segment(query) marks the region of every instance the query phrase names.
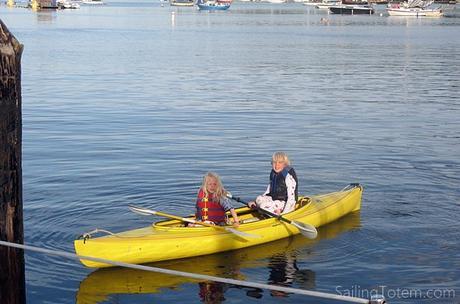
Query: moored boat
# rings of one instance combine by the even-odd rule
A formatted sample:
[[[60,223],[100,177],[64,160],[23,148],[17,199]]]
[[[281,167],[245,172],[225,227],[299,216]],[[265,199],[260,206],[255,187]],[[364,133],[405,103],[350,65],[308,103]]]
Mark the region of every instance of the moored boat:
[[[396,16],[417,17],[442,17],[444,14],[442,10],[440,9],[434,9],[412,8],[401,8],[389,7],[391,8],[387,8],[387,11],[390,16]]]
[[[330,8],[328,7],[339,5],[341,4],[341,0],[323,0],[322,2],[317,4],[315,7],[319,9],[324,9],[328,10]]]
[[[316,0],[306,0],[308,1],[303,1],[303,3],[302,4],[306,6],[315,6],[322,3],[322,1]]]
[[[57,0],[58,7],[61,9],[79,9],[80,7],[80,5],[74,1],[64,0],[59,0],[58,2]]]
[[[82,0],[81,3],[87,5],[103,5],[104,3],[104,1],[102,0]]]
[[[230,7],[231,3],[231,1],[222,0],[224,1],[216,0],[207,0],[209,1],[198,0],[196,4],[197,4],[199,10],[226,10]]]
[[[30,1],[29,4],[31,7],[35,7],[41,9],[58,9],[59,7],[57,1],[58,0],[39,0],[35,1]]]
[[[337,6],[333,6],[329,7],[330,12],[334,14],[344,14],[351,15],[364,14],[371,15],[369,14],[374,14],[375,12],[374,8],[368,5],[335,5]]]
[[[169,2],[171,7],[172,6],[189,7],[190,7],[194,6],[194,1],[192,0],[171,0]]]
[[[432,8],[428,7],[435,1],[429,0],[431,1],[415,0],[408,0],[410,1],[399,3],[392,3],[387,6],[387,11],[390,16],[395,16],[418,17],[442,17],[444,14],[440,7],[436,8]]]
[[[75,250],[78,255],[136,264],[177,259],[210,254],[249,247],[285,238],[300,233],[299,229],[295,226],[275,218],[266,218],[254,210],[244,207],[237,209],[241,225],[235,230],[257,237],[246,237],[221,229],[216,229],[212,227],[188,227],[178,220],[169,220],[157,222],[147,227],[95,238],[88,234],[74,241]],[[352,212],[360,210],[363,187],[358,184],[351,184],[345,188],[336,192],[308,197],[300,197],[295,211],[282,215],[286,219],[318,227],[336,220]],[[82,263],[89,267],[109,267],[112,265],[105,263],[81,259]]]

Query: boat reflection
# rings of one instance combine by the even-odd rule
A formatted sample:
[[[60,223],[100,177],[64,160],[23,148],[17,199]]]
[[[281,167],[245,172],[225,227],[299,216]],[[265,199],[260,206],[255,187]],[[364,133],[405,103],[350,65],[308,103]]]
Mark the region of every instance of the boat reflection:
[[[56,10],[52,10],[48,9],[50,10],[38,10],[36,14],[37,23],[44,24],[51,24],[55,22],[57,17],[56,16]]]
[[[295,287],[310,290],[315,288],[315,272],[309,269],[299,269],[297,265],[297,257],[293,254],[287,254],[283,255],[278,255],[270,258],[268,265],[269,273],[268,284],[290,287],[294,287],[293,284],[296,283]],[[284,292],[280,291],[270,291],[271,296],[282,297],[286,297],[289,295]]]
[[[246,280],[244,271],[259,268],[261,272],[268,271],[266,277],[269,284],[306,289],[315,289],[315,272],[308,269],[299,269],[297,262],[301,261],[305,262],[315,254],[314,245],[323,239],[334,238],[343,233],[360,227],[360,212],[355,212],[318,230],[318,237],[313,241],[300,235],[254,247],[211,255],[186,259],[160,262],[149,264],[150,266],[203,274],[240,280]],[[204,303],[222,303],[225,299],[225,293],[230,289],[239,290],[248,297],[257,298],[263,298],[264,290],[222,283],[205,281],[164,274],[124,268],[104,268],[91,273],[81,282],[76,298],[76,304],[93,304],[105,302],[111,297],[117,295],[128,295],[151,294],[159,293],[163,290],[174,290],[187,284],[198,284],[198,299]],[[289,294],[277,291],[271,291],[270,296],[285,297]]]

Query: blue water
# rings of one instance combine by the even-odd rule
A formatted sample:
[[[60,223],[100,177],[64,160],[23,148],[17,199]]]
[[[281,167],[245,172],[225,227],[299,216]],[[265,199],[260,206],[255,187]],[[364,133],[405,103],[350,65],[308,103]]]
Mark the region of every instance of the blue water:
[[[227,189],[248,200],[266,190],[271,154],[279,149],[288,152],[299,177],[300,193],[308,195],[336,191],[353,181],[365,186],[361,212],[319,229],[319,239],[311,241],[298,237],[260,247],[185,261],[163,263],[159,266],[319,291],[366,296],[366,291],[381,290],[391,303],[458,303],[460,299],[460,250],[458,217],[460,202],[460,100],[460,15],[457,7],[448,6],[445,18],[421,19],[387,17],[383,6],[372,16],[335,16],[298,4],[234,3],[228,12],[201,12],[188,8],[177,9],[153,1],[133,2],[112,2],[100,7],[84,6],[79,10],[35,12],[25,9],[0,7],[0,17],[24,46],[22,61],[24,210],[26,244],[73,252],[72,241],[80,234],[97,228],[119,231],[149,225],[153,219],[129,212],[127,204],[136,204],[183,215],[193,212],[195,195],[206,170],[219,172]],[[302,296],[192,281],[185,279],[116,269],[94,272],[75,261],[26,252],[27,303],[247,303],[334,303]],[[419,291],[427,297],[395,295],[396,290]],[[437,290],[438,297],[426,296],[430,290]]]

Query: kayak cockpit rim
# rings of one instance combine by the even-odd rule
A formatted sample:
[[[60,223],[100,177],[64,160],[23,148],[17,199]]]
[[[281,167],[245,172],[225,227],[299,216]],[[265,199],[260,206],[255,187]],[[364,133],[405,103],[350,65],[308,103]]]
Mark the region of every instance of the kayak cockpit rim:
[[[246,206],[234,209],[240,219],[240,227],[253,223],[260,222],[268,220],[276,220],[276,218],[270,218],[258,213],[257,210],[250,209]],[[169,219],[152,223],[152,225],[155,229],[159,229],[184,228],[205,228],[209,229],[210,227],[197,226],[189,227],[186,222],[174,219]],[[296,205],[296,209],[289,213],[284,214],[283,216],[286,216],[297,211],[301,209],[305,209],[311,202],[311,198],[304,196],[300,196]],[[190,215],[186,218],[196,219],[194,215]],[[231,225],[224,225],[224,227],[234,227]],[[227,215],[230,215],[230,212],[227,212]]]

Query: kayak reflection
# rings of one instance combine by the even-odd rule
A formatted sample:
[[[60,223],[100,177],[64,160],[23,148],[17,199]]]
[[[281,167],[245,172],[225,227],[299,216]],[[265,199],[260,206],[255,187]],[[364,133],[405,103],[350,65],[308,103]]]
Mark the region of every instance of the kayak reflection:
[[[358,211],[339,220],[320,228],[316,240],[311,240],[300,235],[261,245],[238,250],[205,256],[178,260],[167,261],[149,264],[150,266],[241,280],[246,280],[245,271],[258,268],[263,272],[268,271],[266,277],[269,284],[306,289],[315,289],[315,272],[308,269],[299,269],[297,261],[305,262],[315,254],[314,245],[324,239],[335,238],[340,234],[360,227],[360,215]],[[91,273],[81,282],[76,298],[76,304],[94,304],[104,302],[111,298],[121,295],[155,294],[167,290],[174,290],[189,283],[198,285],[198,299],[205,303],[222,303],[225,299],[225,293],[230,289],[239,290],[248,297],[263,298],[264,291],[259,289],[206,281],[146,271],[123,268],[104,268]],[[271,292],[269,296],[285,297],[289,295],[281,292]],[[128,298],[125,303],[130,303]]]

